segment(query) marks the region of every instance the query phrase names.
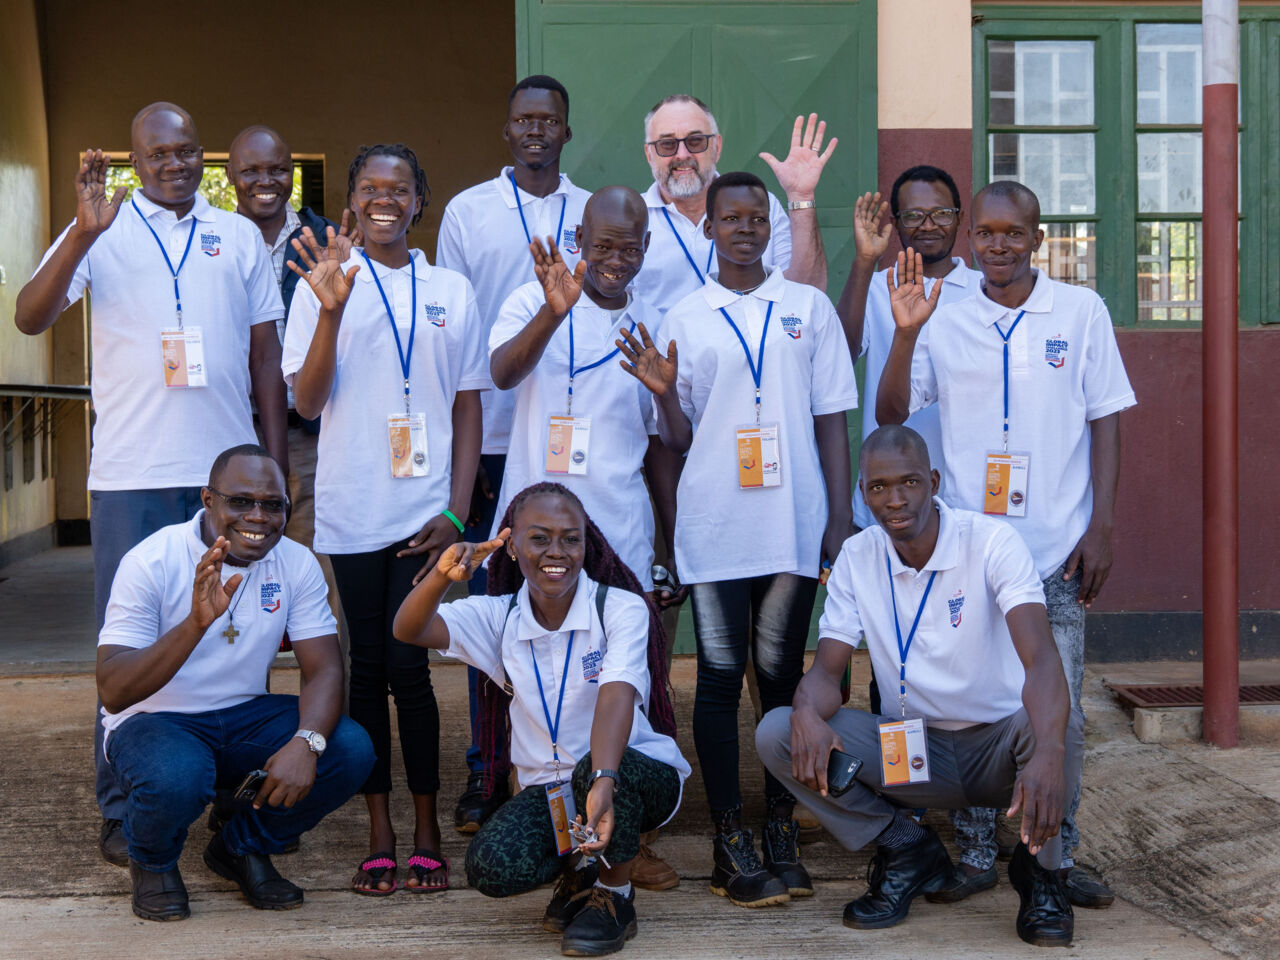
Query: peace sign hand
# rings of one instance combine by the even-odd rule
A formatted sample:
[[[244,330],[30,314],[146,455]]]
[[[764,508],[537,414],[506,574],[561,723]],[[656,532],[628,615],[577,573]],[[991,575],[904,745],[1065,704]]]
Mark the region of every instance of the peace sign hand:
[[[198,562],[192,593],[190,618],[202,633],[213,623],[226,612],[231,598],[243,579],[243,575],[237,574],[231,577],[223,584],[220,577],[221,569],[229,548],[229,540],[220,536]]]
[[[540,238],[535,237],[530,241],[529,248],[534,261],[535,276],[542,285],[547,306],[559,317],[566,316],[581,296],[586,266],[585,261],[580,261],[572,273],[568,270],[553,238],[547,237],[548,248],[544,248]]]
[[[630,331],[621,330],[621,339],[614,342],[626,359],[620,361],[621,367],[639,380],[655,395],[664,396],[675,387],[678,370],[678,354],[675,340],[670,340],[665,358],[657,349],[643,323],[637,323],[636,329],[640,337],[639,341]]]
[[[124,199],[128,189],[122,185],[117,188],[109,200],[106,195],[106,176],[110,163],[110,156],[101,150],[85,150],[75,180],[77,195],[76,226],[88,234],[95,237],[106,231],[114,220]]]
[[[937,307],[943,284],[935,282],[932,293],[926,298],[924,291],[924,270],[922,256],[909,247],[906,251],[898,255],[896,277],[894,270],[889,270],[886,274],[892,311],[896,328],[906,333],[918,333]]]
[[[331,226],[326,229],[328,246],[321,246],[310,227],[303,227],[301,239],[295,238],[291,243],[299,255],[303,266],[294,261],[288,261],[289,268],[308,283],[319,301],[322,309],[333,312],[342,309],[351,294],[354,277],[360,268],[358,264],[343,274],[342,264],[350,254],[352,239],[345,234],[347,217],[344,211],[343,224],[343,233],[337,234]]]
[[[853,222],[856,255],[867,263],[875,264],[888,248],[892,231],[892,218],[888,217],[889,205],[887,201],[882,201],[880,192],[873,194],[869,192],[856,199]]]

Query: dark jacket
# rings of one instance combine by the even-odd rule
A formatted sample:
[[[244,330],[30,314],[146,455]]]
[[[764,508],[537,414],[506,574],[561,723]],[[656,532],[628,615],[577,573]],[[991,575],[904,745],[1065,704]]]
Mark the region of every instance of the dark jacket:
[[[337,231],[338,225],[315,213],[308,206],[298,210],[298,215],[301,222],[299,228],[292,232],[288,238],[285,257],[282,266],[281,294],[285,311],[286,321],[295,289],[300,278],[288,266],[290,262],[300,262],[300,256],[292,245],[292,240],[301,237],[302,227],[310,227],[319,242],[323,246],[327,246],[327,237],[326,228],[332,226]]]

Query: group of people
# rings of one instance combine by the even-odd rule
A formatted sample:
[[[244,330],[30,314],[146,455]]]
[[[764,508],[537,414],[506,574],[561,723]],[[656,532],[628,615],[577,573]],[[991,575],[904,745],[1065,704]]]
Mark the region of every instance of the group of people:
[[[815,116],[797,118],[787,156],[763,155],[788,199],[785,209],[756,175],[717,171],[723,140],[708,106],[688,94],[664,98],[643,120],[651,187],[582,190],[558,169],[571,132],[568,91],[551,76],[529,76],[511,90],[503,132],[513,164],[448,202],[434,262],[407,241],[431,197],[422,165],[405,144],[363,146],[351,162],[340,222],[289,206],[293,158],[278,132],[252,125],[234,139],[227,162],[238,210],[217,211],[198,195],[204,159],[192,117],[172,103],[149,104],[133,120],[130,159],[142,187],[106,195],[107,154],[86,150],[76,178],[77,213],[18,297],[17,326],[37,335],[86,290],[92,290],[94,440],[89,482],[99,640],[96,754],[103,857],[131,870],[134,913],[158,921],[190,914],[177,862],[190,824],[214,801],[204,862],[261,909],[295,908],[304,896],[270,861],[358,790],[369,809],[369,850],[351,884],[363,896],[446,891],[452,881],[439,830],[440,715],[431,684],[430,649],[468,664],[472,740],[454,825],[473,836],[464,864],[469,884],[494,897],[556,883],[543,923],[570,956],[614,952],[636,933],[634,886],[663,890],[679,880],[648,844],[677,809],[691,768],[678,749],[668,683],[670,614],[688,597],[698,652],[692,735],[713,825],[711,891],[743,907],[764,907],[814,893],[799,847],[798,803],[851,851],[876,842],[869,890],[845,908],[846,926],[876,929],[903,921],[914,896],[952,903],[996,884],[996,806],[1019,825],[1008,875],[1019,892],[1018,935],[1042,946],[1070,943],[1073,905],[1106,906],[1111,891],[1073,864],[1080,787],[1084,610],[1107,579],[1119,452],[1118,412],[1134,403],[1103,301],[1031,266],[1043,237],[1035,194],[1012,181],[987,185],[965,211],[952,177],[930,165],[905,170],[888,196],[857,199],[854,262],[838,305],[831,305],[814,193],[836,143]],[[766,773],[760,850],[742,816],[737,710],[749,664],[761,714],[755,742]],[[412,854],[401,864],[391,802],[391,699],[414,816]],[[842,675],[860,641],[872,652],[871,712],[842,708]],[[855,489],[845,418],[859,402],[853,364],[866,353],[864,429]],[[301,668],[298,698],[269,692],[269,667],[286,638]],[[928,806],[952,811],[960,863],[918,816]],[[804,673],[805,647],[819,583],[828,583],[816,662]],[[979,270],[950,255],[964,220]],[[906,253],[877,273],[895,228]],[[461,583],[470,596],[442,602]]]

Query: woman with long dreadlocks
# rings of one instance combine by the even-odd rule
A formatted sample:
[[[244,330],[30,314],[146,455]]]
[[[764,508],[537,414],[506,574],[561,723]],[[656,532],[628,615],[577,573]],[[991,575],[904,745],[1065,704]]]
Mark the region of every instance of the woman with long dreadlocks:
[[[566,955],[599,955],[620,949],[637,930],[629,872],[643,832],[657,828],[675,814],[689,769],[674,740],[674,720],[667,689],[665,638],[658,613],[571,492],[559,484],[539,483],[525,489],[510,502],[498,537],[484,544],[454,543],[400,607],[393,626],[397,639],[441,651],[473,665],[492,680],[482,686],[481,743],[491,745],[503,734],[501,687],[509,690],[510,753],[522,790],[486,821],[470,845],[465,863],[469,882],[486,895],[502,898],[560,878],[542,923],[546,930],[563,933],[561,948]],[[452,583],[466,581],[487,558],[489,596],[464,598],[442,606],[439,601]]]

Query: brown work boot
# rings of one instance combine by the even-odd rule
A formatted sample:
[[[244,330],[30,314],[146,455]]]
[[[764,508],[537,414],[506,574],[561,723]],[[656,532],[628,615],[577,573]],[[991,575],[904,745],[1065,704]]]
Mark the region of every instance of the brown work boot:
[[[638,855],[633,861],[630,880],[634,886],[651,891],[661,891],[679,886],[680,878],[673,868],[653,851],[649,844],[657,839],[657,830],[642,835]]]

